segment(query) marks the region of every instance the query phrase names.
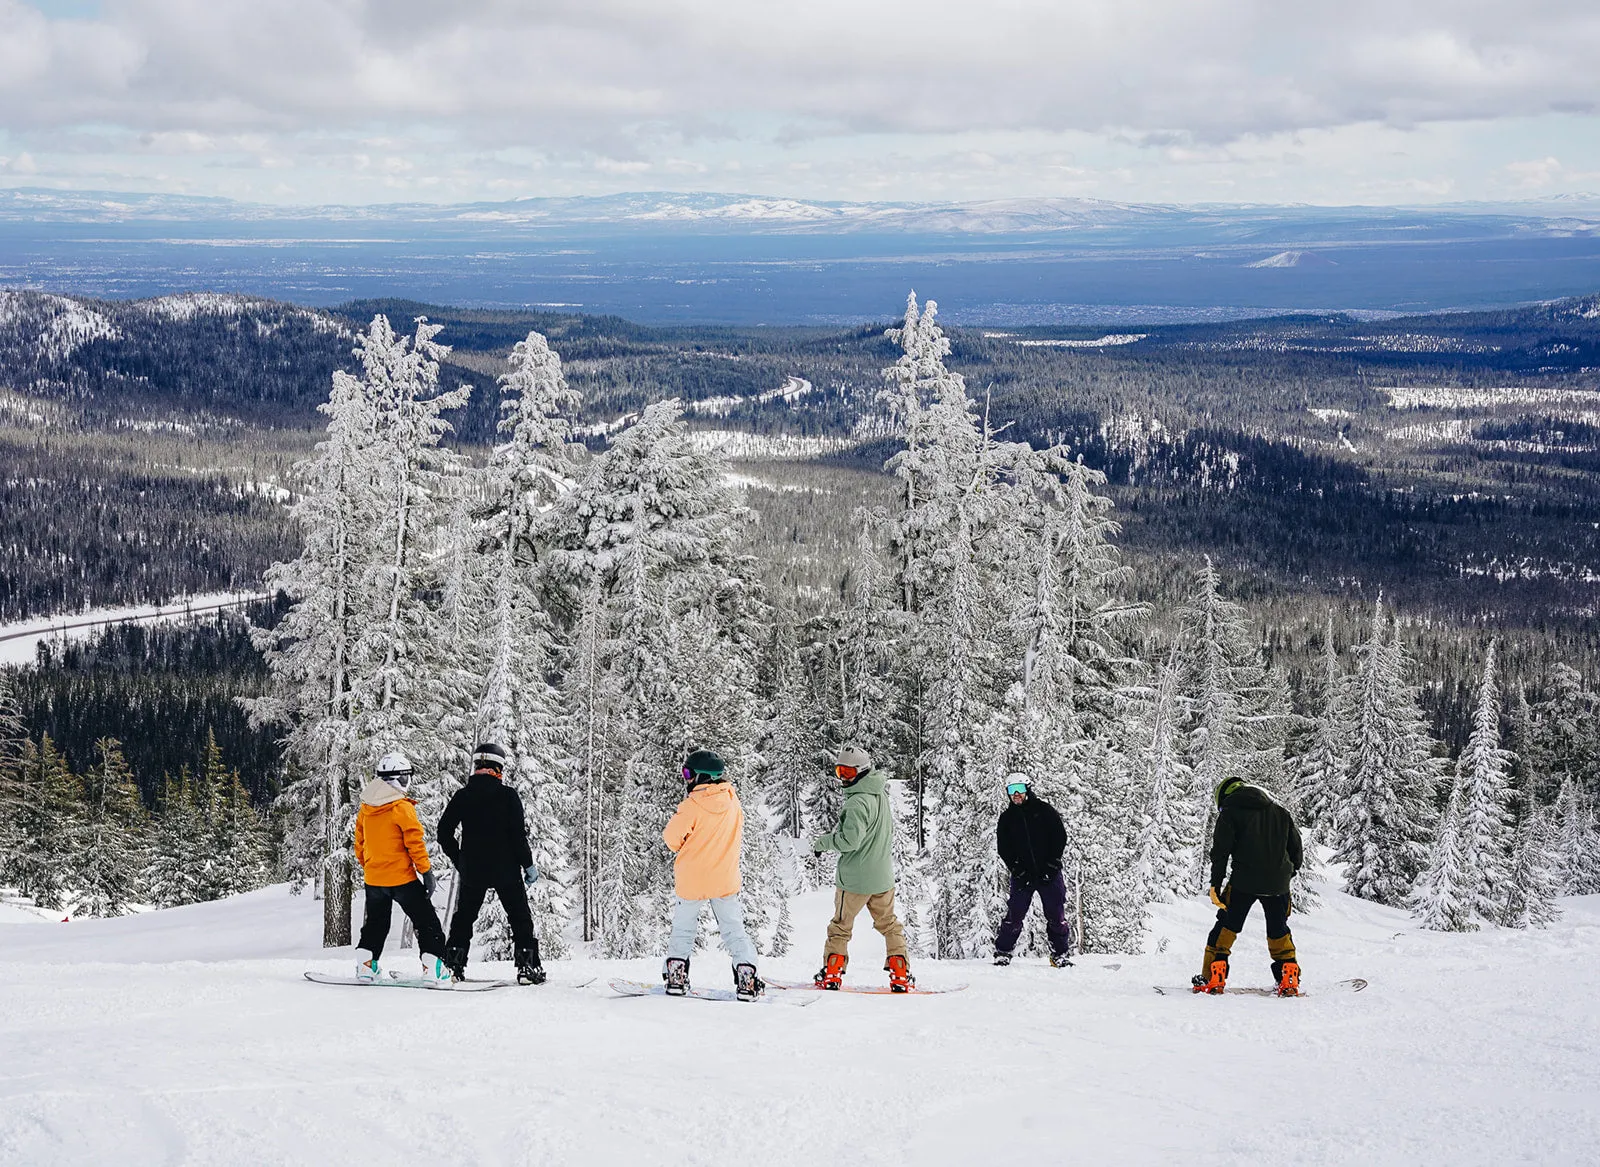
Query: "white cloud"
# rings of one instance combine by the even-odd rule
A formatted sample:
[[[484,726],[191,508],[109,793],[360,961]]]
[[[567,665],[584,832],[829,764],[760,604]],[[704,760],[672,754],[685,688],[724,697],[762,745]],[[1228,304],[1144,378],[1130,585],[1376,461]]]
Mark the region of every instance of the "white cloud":
[[[834,173],[842,194],[879,188],[869,150],[885,146],[945,159],[926,176],[958,187],[1013,180],[1032,158],[1034,185],[1081,179],[1109,194],[1128,168],[1148,187],[1152,176],[1215,170],[1234,186],[1262,184],[1262,167],[1299,168],[1340,190],[1449,183],[1528,185],[1513,159],[1437,158],[1441,172],[1398,175],[1371,160],[1343,159],[1342,177],[1331,172],[1339,141],[1419,133],[1441,149],[1461,136],[1433,127],[1550,119],[1580,122],[1598,140],[1600,20],[1592,0],[1352,0],[1333,6],[1262,0],[932,0],[913,8],[878,0],[542,0],[393,1],[380,5],[338,0],[116,0],[91,19],[51,19],[19,0],[0,0],[0,129],[75,182],[85,171],[58,160],[64,137],[98,134],[105,172],[127,171],[138,151],[113,141],[118,130],[164,155],[234,152],[331,173],[335,157],[366,152],[386,180],[488,186],[545,158],[613,179],[649,175]],[[844,177],[848,158],[863,166],[860,181]],[[494,158],[477,180],[470,160]]]

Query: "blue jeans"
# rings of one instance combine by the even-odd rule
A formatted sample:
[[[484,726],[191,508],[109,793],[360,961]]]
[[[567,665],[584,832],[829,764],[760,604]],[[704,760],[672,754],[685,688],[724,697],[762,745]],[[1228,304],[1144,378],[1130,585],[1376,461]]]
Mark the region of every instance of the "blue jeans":
[[[667,954],[669,959],[689,959],[693,951],[702,904],[710,903],[723,943],[734,964],[756,964],[756,953],[744,927],[741,895],[737,894],[705,901],[677,899],[672,918],[672,927]]]

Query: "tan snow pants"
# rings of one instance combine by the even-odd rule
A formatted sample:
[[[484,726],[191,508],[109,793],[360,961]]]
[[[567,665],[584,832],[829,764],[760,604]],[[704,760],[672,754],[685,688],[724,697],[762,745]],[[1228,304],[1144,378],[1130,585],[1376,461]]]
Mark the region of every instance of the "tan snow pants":
[[[824,953],[824,964],[829,955],[848,955],[848,946],[856,918],[864,907],[870,911],[873,925],[884,937],[887,957],[908,956],[903,928],[894,911],[895,890],[869,895],[848,892],[836,887],[834,914],[828,925]]]

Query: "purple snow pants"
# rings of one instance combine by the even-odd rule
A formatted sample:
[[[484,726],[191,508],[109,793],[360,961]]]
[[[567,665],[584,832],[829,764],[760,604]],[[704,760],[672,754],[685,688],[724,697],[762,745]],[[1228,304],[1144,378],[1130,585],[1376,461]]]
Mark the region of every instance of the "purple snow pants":
[[[1059,872],[1042,881],[1012,876],[1010,883],[1006,915],[995,941],[996,954],[1010,954],[1018,941],[1035,893],[1039,896],[1045,920],[1048,938],[1053,956],[1070,955],[1072,939],[1071,929],[1065,917],[1066,893],[1064,874]]]

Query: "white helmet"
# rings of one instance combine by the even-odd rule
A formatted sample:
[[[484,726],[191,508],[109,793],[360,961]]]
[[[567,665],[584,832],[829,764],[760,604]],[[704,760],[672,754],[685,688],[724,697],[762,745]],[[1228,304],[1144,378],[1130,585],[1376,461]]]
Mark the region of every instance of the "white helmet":
[[[391,751],[383,756],[379,761],[376,768],[376,776],[385,781],[402,786],[408,783],[413,774],[413,768],[408,758],[400,751]]]

